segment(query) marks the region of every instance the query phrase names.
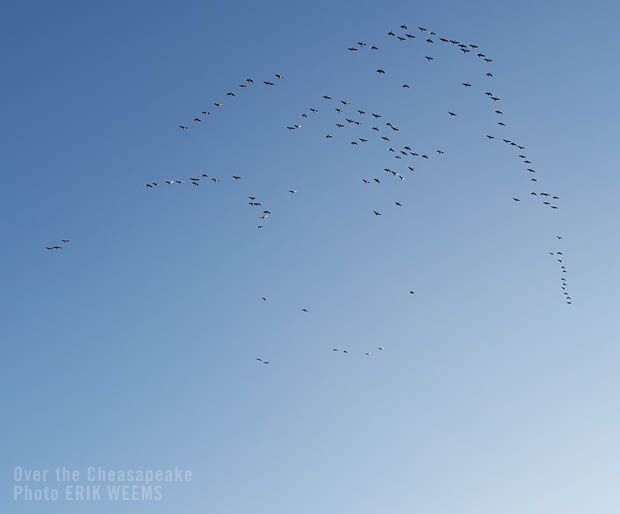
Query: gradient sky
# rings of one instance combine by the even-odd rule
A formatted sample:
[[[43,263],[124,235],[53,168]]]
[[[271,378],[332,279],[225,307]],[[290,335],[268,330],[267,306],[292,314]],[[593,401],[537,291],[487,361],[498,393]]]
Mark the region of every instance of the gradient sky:
[[[351,2],[2,2],[0,14],[3,71],[2,232],[2,398],[4,484],[0,511],[9,513],[233,513],[480,514],[617,513],[620,506],[620,448],[617,237],[619,176],[617,162],[619,52],[614,40],[620,9],[616,2],[374,1]],[[122,469],[182,467],[193,471],[193,482],[165,487],[163,501],[151,503],[16,503],[11,500],[14,467],[54,469],[58,465]],[[402,183],[381,171],[398,165],[377,141],[353,148],[354,128],[336,130],[334,108],[319,98],[326,94],[382,115],[400,127],[399,141],[446,154],[421,163]],[[524,143],[546,189],[562,198],[556,213],[529,199],[530,183],[512,149],[484,137],[488,132]],[[385,37],[403,23],[477,45],[495,61],[488,65],[437,43],[430,49],[420,38],[402,43]],[[145,182],[188,178],[206,172],[222,182],[144,189]],[[564,251],[573,305],[563,303],[557,265],[547,252]],[[502,133],[483,90],[498,92],[508,126]],[[259,211],[247,205],[247,195],[256,195],[273,214],[258,233]],[[207,108],[210,120],[183,133],[177,127]],[[230,99],[223,96],[248,76],[259,82]],[[345,50],[359,40],[381,47],[377,54]],[[70,245],[52,254],[43,247],[70,238]],[[312,106],[321,111],[306,121],[298,117]],[[381,177],[382,185],[363,185],[361,178]],[[300,120],[304,128],[290,133],[284,127]],[[349,348],[348,356],[330,349]]]

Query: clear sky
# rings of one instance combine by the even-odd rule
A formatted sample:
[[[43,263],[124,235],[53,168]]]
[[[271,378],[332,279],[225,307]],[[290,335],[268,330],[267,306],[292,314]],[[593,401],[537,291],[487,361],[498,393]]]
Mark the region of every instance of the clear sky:
[[[614,38],[620,10],[616,2],[463,1],[245,2],[2,2],[0,19],[3,72],[1,223],[4,243],[1,256],[3,480],[2,513],[232,513],[480,514],[617,513],[620,505],[617,224],[620,219],[617,144],[619,57]],[[145,469],[177,467],[193,470],[192,482],[165,487],[161,501],[120,503],[12,502],[14,467],[53,469],[58,466]],[[370,131],[369,112],[382,113],[380,132],[430,154],[430,160],[396,160]],[[337,128],[336,100],[367,111],[362,127]],[[437,41],[440,36],[475,44],[495,61],[488,63]],[[516,154],[500,137],[523,144],[541,183],[533,184]],[[563,251],[573,305],[563,301],[558,264],[547,252]],[[543,207],[529,192],[546,190],[560,197],[557,212]],[[418,38],[402,42],[385,35],[405,23]],[[255,195],[272,215],[263,222],[246,197]],[[221,180],[192,187],[187,179],[204,173]],[[425,43],[419,25],[438,32],[432,45]],[[380,50],[346,51],[359,40]],[[408,173],[403,182],[382,171],[386,167]],[[72,240],[58,252],[44,249],[62,239]],[[199,125],[191,120],[203,110],[213,113]],[[370,134],[371,141],[354,146],[349,141]],[[488,89],[502,98],[495,104],[483,94]],[[237,86],[250,76],[256,83],[242,90]],[[168,179],[185,179],[183,185],[165,186]],[[497,127],[499,105],[507,128]]]

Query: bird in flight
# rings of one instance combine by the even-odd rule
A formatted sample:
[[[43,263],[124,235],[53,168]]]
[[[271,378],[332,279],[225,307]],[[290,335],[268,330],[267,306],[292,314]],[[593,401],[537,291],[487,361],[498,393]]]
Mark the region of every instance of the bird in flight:
[[[288,192],[294,195],[294,193],[295,195],[297,191],[295,190],[289,190]]]
[[[382,214],[378,212],[379,211],[373,210],[373,213],[376,215],[374,216],[379,216]]]

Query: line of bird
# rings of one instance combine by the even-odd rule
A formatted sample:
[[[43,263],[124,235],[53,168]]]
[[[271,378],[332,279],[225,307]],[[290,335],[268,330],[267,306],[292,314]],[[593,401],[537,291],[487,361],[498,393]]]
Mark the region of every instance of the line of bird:
[[[573,300],[568,292],[568,282],[566,276],[563,274],[568,274],[568,270],[564,263],[565,259],[564,252],[562,251],[556,251],[554,252],[550,251],[549,254],[554,257],[556,257],[556,262],[558,263],[560,271],[560,282],[563,296],[566,304],[571,305]],[[555,236],[559,240],[563,239],[562,236]]]
[[[206,111],[201,111],[199,115],[196,115],[193,119],[193,123],[200,123],[204,120],[211,114],[210,111],[204,110]],[[237,87],[240,89],[244,89],[249,87],[254,84],[254,80],[251,78],[247,78]],[[268,80],[263,81],[264,86],[270,87],[275,86],[275,82]],[[181,124],[177,126],[183,131],[190,129],[190,124]],[[238,92],[230,91],[224,96],[229,97],[235,97]],[[273,74],[276,78],[276,79],[280,80],[284,79],[284,75],[280,73]],[[224,104],[220,102],[214,102],[213,105],[218,109],[222,108]]]

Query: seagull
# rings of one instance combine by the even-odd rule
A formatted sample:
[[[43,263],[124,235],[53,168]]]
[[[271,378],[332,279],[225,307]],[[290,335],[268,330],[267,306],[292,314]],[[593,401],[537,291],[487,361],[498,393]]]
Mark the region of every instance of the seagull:
[[[396,201],[395,204],[397,206],[401,206],[402,208],[402,204],[400,202]]]
[[[331,97],[327,96],[328,95],[324,95],[321,97],[327,100],[331,100]]]
[[[379,216],[382,214],[376,211],[374,209],[373,212],[375,215],[375,216]]]
[[[281,79],[282,79],[285,77],[281,74],[275,74],[276,78]]]
[[[513,197],[513,199],[515,202],[519,202],[520,200],[520,199]]]
[[[376,348],[378,348],[378,350],[382,351],[384,348],[385,347],[381,346]]]
[[[257,230],[260,230],[264,227],[262,225],[258,225],[257,228]]]
[[[243,177],[234,175],[231,177],[235,180],[239,180]]]
[[[370,356],[371,356],[371,353],[370,352],[366,352],[365,355]]]
[[[228,96],[233,96],[234,98],[235,94],[236,93],[231,92],[228,92],[227,95]]]
[[[264,84],[268,86],[273,86],[274,84],[273,82],[265,81],[264,80]]]
[[[426,59],[429,61],[435,60],[434,59],[433,57],[425,56],[425,60]]]
[[[456,116],[456,114],[452,112],[448,112],[449,115],[452,116]]]
[[[372,116],[377,119],[377,118],[381,118],[381,115],[380,114],[372,113],[371,114]]]
[[[378,69],[375,71],[379,74],[385,74],[385,71],[382,69]]]
[[[187,130],[189,127],[185,125],[179,125],[179,129],[180,128],[183,130]]]
[[[471,87],[472,85],[468,83],[462,83],[463,86],[467,87]]]
[[[493,137],[495,136],[487,135],[485,136],[490,140],[495,138]]]
[[[297,191],[295,190],[289,190],[288,192],[294,195],[294,193],[295,195]]]

